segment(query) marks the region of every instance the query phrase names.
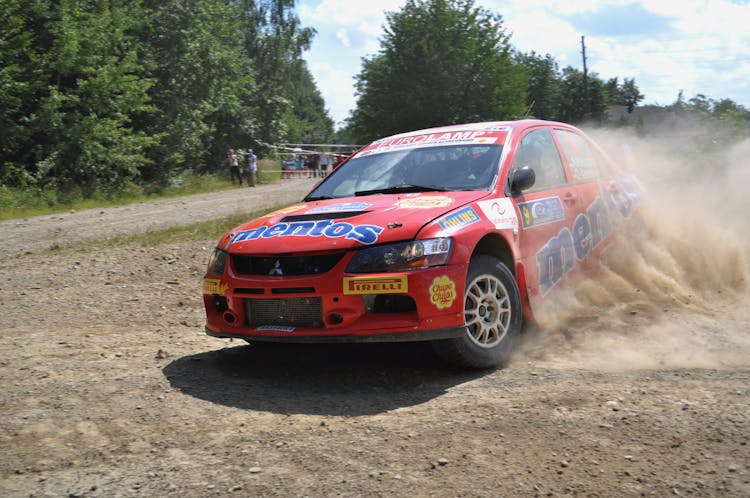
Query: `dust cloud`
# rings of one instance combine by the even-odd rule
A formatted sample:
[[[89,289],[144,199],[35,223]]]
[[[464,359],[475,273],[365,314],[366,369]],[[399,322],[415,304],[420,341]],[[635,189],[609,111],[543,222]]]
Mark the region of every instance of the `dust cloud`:
[[[625,233],[604,252],[601,271],[594,277],[575,276],[576,284],[554,292],[549,302],[536,312],[538,324],[528,329],[517,350],[514,361],[548,364],[564,368],[621,369],[682,368],[721,368],[750,365],[750,265],[747,258],[750,248],[750,140],[724,148],[721,152],[701,152],[701,135],[672,129],[652,131],[645,139],[624,132],[586,130],[622,168],[635,173],[646,191],[637,215],[629,224]]]

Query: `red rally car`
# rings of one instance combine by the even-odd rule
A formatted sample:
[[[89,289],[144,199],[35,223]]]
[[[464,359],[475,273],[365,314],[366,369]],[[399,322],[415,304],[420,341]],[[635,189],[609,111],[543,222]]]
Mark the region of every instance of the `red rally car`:
[[[457,125],[410,132],[378,140],[360,149],[298,203],[247,223],[223,235],[213,253],[202,285],[209,336],[257,341],[329,342],[334,341],[430,341],[442,357],[462,367],[483,368],[503,366],[524,321],[533,319],[533,311],[573,270],[590,268],[623,222],[631,217],[643,192],[634,177],[618,171],[602,150],[578,128],[562,123],[534,120]]]

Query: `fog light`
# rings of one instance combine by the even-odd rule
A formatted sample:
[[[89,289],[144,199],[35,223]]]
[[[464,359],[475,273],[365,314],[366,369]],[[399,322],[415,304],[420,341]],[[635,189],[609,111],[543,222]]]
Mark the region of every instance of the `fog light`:
[[[218,312],[222,312],[228,310],[228,305],[226,296],[213,295],[214,300],[214,304],[215,308]]]

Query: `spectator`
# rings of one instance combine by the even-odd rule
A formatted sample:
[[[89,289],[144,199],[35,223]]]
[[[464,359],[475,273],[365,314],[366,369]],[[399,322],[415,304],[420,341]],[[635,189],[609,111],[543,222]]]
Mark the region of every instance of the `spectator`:
[[[314,178],[318,176],[319,164],[319,159],[317,154],[310,154],[307,156],[308,178]]]
[[[289,153],[286,159],[282,158],[281,160],[282,178],[284,179],[291,178],[292,174],[291,172],[295,167],[296,161],[293,153]]]
[[[253,149],[249,148],[248,147],[246,157],[246,173],[248,177],[248,187],[255,187],[256,183],[257,169],[257,156],[254,154]]]
[[[330,158],[325,150],[324,150],[320,156],[320,177],[326,177],[328,173],[328,168],[331,162]]]
[[[231,180],[233,184],[236,176],[239,185],[241,186],[242,179],[239,168],[239,164],[237,155],[234,150],[230,148],[228,151],[226,160],[228,167],[229,165]]]

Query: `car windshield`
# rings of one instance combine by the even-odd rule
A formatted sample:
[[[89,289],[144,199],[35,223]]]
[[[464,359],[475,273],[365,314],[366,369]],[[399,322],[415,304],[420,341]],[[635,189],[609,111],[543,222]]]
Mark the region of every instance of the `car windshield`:
[[[336,170],[308,196],[306,200],[337,198],[393,193],[432,191],[490,190],[497,175],[502,146],[498,145],[462,145],[460,146],[439,146],[370,154],[351,159]]]

